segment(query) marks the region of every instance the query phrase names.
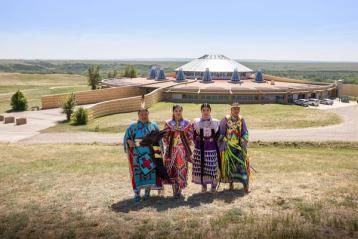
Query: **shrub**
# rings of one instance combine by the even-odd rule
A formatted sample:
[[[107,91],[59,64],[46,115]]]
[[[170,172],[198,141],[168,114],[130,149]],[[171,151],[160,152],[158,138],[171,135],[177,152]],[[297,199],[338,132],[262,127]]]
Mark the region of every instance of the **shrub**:
[[[62,103],[62,107],[63,111],[62,112],[66,114],[66,117],[68,121],[71,119],[71,116],[74,110],[74,108],[76,104],[75,94],[74,93],[70,93],[72,94],[68,95],[64,102]]]
[[[88,123],[88,113],[87,109],[83,108],[84,107],[80,107],[75,111],[74,111],[71,117],[72,123],[75,125],[84,125]]]
[[[23,93],[19,90],[11,97],[11,104],[12,110],[17,111],[24,111],[28,109],[28,102],[26,98]]]

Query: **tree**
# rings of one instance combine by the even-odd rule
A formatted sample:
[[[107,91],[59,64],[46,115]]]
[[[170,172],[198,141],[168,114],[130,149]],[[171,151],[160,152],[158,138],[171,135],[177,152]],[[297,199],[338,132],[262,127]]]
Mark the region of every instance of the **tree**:
[[[62,107],[63,111],[62,112],[66,114],[66,117],[68,121],[71,119],[71,116],[74,110],[75,105],[76,107],[76,102],[75,95],[76,94],[72,93],[71,94],[67,96],[66,100],[62,103]]]
[[[26,98],[23,93],[19,90],[11,97],[11,106],[14,111],[24,111],[28,109],[28,102]]]
[[[127,65],[127,66],[124,73],[124,77],[134,78],[137,77],[137,71],[134,67],[133,65]]]
[[[113,73],[113,77],[115,78],[119,76],[117,75],[119,75],[117,70],[114,70]]]
[[[100,82],[100,69],[98,65],[91,65],[88,70],[88,84],[91,86],[92,90],[98,89],[97,88]]]

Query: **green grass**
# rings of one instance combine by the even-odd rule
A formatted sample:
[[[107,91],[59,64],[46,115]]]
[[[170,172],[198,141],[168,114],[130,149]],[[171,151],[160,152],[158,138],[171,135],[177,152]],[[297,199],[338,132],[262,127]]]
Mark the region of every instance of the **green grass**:
[[[0,159],[0,238],[21,237],[107,237],[142,238],[295,238],[356,238],[358,234],[358,160],[358,143],[321,143],[255,143],[250,146],[251,163],[257,171],[251,184],[252,193],[243,197],[240,184],[235,191],[227,191],[228,186],[221,184],[218,194],[200,193],[200,187],[190,183],[184,191],[185,201],[171,199],[171,188],[167,185],[163,197],[154,196],[151,200],[136,205],[133,202],[126,156],[120,145],[103,145],[99,144],[85,145],[28,145],[0,144],[2,155]]]
[[[324,126],[340,123],[341,119],[336,114],[315,109],[308,109],[303,107],[292,105],[266,104],[262,105],[258,104],[245,104],[241,106],[241,113],[245,119],[249,129],[264,129],[287,128],[298,128]],[[114,133],[123,132],[130,122],[137,119],[137,113],[133,112],[107,116],[95,119],[89,122],[89,124],[84,126],[73,126],[68,123],[62,123],[48,129],[43,132],[59,132],[82,131],[91,131],[109,133]],[[166,120],[171,117],[172,107],[173,103],[161,102],[150,108],[150,119],[158,123],[159,127],[162,128]],[[200,116],[200,104],[183,104],[184,109],[183,116],[191,120]],[[231,111],[229,105],[223,104],[212,104],[212,116],[220,120]]]
[[[41,106],[41,96],[45,95],[54,94],[65,93],[74,91],[78,91],[87,90],[91,88],[87,85],[87,81],[86,77],[78,75],[54,74],[30,74],[8,73],[0,73],[0,113],[11,110],[10,103],[10,98],[17,90],[21,90],[24,94],[28,100],[29,104],[29,110],[33,106]]]

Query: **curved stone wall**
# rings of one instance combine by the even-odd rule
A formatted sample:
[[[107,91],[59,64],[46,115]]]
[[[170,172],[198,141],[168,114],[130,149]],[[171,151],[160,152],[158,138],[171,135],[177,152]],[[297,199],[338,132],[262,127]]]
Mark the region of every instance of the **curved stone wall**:
[[[126,86],[122,87],[109,88],[96,90],[74,92],[76,99],[77,104],[80,105],[96,103],[120,98],[131,97],[141,95],[143,94],[143,89],[135,86]],[[59,94],[43,96],[41,98],[42,105],[42,109],[58,108],[66,98],[69,94]]]

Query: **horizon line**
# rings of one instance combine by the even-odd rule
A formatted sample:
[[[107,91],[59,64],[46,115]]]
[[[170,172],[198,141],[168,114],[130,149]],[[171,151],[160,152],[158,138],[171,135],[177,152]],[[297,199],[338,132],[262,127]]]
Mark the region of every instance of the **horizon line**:
[[[145,57],[141,58],[136,57],[132,58],[56,58],[0,58],[0,61],[171,61],[175,62],[176,61],[180,62],[189,61],[198,58],[174,57],[159,57],[155,58],[151,57]],[[236,61],[247,62],[268,62],[281,63],[285,62],[288,63],[358,63],[358,61],[330,60],[287,60],[279,59],[281,60],[259,59],[239,59],[231,58]]]

